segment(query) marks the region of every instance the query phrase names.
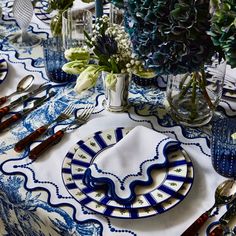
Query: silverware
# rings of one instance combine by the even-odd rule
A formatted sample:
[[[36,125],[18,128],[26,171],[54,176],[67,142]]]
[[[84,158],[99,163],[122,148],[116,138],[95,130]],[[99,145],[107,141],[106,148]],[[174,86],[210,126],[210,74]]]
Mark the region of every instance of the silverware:
[[[16,94],[21,93],[26,91],[30,88],[33,83],[34,79],[34,76],[32,75],[28,75],[24,77],[19,81],[19,82],[17,86],[17,87],[16,91],[6,96],[2,97],[0,97],[0,105],[3,105],[8,99]]]
[[[28,146],[35,140],[45,133],[50,126],[51,125],[54,123],[60,122],[69,118],[70,118],[70,116],[74,110],[75,109],[75,105],[74,104],[70,104],[58,117],[49,123],[40,127],[21,140],[15,144],[14,150],[17,152],[21,152],[22,150]]]
[[[43,153],[49,148],[54,145],[60,142],[66,131],[70,130],[71,129],[75,129],[79,127],[81,125],[87,122],[94,109],[94,105],[89,105],[87,106],[86,106],[80,115],[70,124],[64,128],[56,132],[56,133],[45,140],[37,146],[32,149],[29,154],[29,158],[33,160],[35,160]]]
[[[9,111],[16,107],[17,106],[21,104],[25,101],[31,97],[36,95],[41,92],[51,87],[51,85],[42,85],[40,86],[36,89],[23,96],[19,97],[19,98],[12,102],[8,105],[1,108],[0,111],[0,119],[5,116],[5,115],[9,113]]]
[[[46,101],[50,98],[55,95],[55,92],[50,92],[49,96],[47,95],[46,95],[35,101],[33,107],[31,108],[24,109],[24,110],[15,114],[6,120],[1,123],[0,124],[0,132],[4,130],[10,126],[11,125],[18,121],[22,118],[27,115],[34,110],[40,106]]]
[[[215,228],[214,229],[214,230],[210,232],[209,236],[223,236],[223,234],[227,225],[231,219],[232,217],[236,215],[236,201],[233,201],[232,205],[229,208],[219,220],[219,225]]]
[[[218,186],[215,192],[215,202],[213,206],[199,217],[193,224],[189,226],[187,230],[182,233],[181,236],[195,236],[204,223],[206,222],[214,208],[224,204],[227,204],[234,200],[236,197],[236,181],[234,180],[226,180]]]

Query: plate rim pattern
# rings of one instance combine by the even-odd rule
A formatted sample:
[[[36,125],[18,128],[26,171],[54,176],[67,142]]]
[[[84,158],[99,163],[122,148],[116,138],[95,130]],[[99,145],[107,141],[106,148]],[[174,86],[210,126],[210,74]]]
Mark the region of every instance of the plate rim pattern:
[[[182,197],[180,198],[170,197],[168,200],[156,205],[147,207],[143,207],[135,209],[131,208],[126,208],[122,209],[120,208],[107,206],[103,204],[97,202],[82,192],[77,186],[74,181],[72,177],[71,169],[65,168],[66,166],[72,164],[70,163],[73,158],[70,154],[65,156],[62,167],[62,178],[66,188],[72,197],[82,205],[96,212],[110,217],[124,219],[135,219],[144,218],[163,213],[171,209],[182,201],[186,197],[190,190],[192,186],[194,177],[194,171],[192,163],[190,158],[184,150],[182,150],[184,157],[186,158],[187,164],[188,173],[184,183],[178,192]]]

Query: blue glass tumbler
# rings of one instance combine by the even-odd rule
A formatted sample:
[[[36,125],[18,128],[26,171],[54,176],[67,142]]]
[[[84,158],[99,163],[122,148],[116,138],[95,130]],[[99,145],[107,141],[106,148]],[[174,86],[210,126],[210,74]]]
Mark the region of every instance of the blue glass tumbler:
[[[61,38],[55,38],[57,37],[53,38],[49,38],[43,42],[44,61],[46,73],[50,81],[57,83],[59,83],[70,82],[75,81],[76,77],[75,75],[71,75],[66,73],[62,70],[62,67],[67,61],[64,55],[64,50]]]
[[[216,172],[225,177],[232,178],[236,178],[236,141],[235,137],[236,133],[236,118],[221,118],[214,122],[213,123],[212,127],[211,150],[212,162],[213,166],[216,171]]]

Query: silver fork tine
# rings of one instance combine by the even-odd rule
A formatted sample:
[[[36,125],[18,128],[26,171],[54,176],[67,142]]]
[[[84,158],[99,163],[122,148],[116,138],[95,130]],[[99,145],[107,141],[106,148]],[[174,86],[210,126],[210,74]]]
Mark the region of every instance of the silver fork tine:
[[[17,152],[21,152],[25,147],[29,145],[35,140],[48,130],[48,129],[53,123],[62,121],[68,119],[74,110],[75,109],[75,105],[71,103],[71,104],[67,106],[63,112],[55,119],[47,124],[40,127],[15,144],[14,150]]]
[[[74,104],[71,103],[69,106],[67,106],[63,113],[67,115],[70,115],[73,111],[75,107]]]
[[[78,128],[80,124],[81,125],[84,124],[92,113],[95,107],[94,105],[87,105],[83,110],[79,116],[68,126],[58,131],[53,135],[48,138],[41,143],[30,151],[29,156],[30,159],[37,159],[39,155],[40,155],[46,150],[50,147],[57,143],[61,141],[64,134],[67,130],[71,130]],[[76,125],[76,127],[74,128],[71,127],[74,125]]]
[[[87,106],[86,106],[81,114],[78,118],[79,119],[85,120],[89,118],[88,117],[92,114],[92,112],[94,109],[95,108],[94,105],[89,105]]]

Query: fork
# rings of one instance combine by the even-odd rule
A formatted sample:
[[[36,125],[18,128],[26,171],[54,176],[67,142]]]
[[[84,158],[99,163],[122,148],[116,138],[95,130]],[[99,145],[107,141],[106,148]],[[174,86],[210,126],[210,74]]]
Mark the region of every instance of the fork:
[[[20,152],[32,143],[33,143],[33,141],[40,137],[43,133],[44,134],[53,123],[57,123],[65,120],[70,118],[71,115],[75,108],[75,105],[73,104],[68,105],[65,110],[55,119],[47,124],[42,126],[38,128],[27,136],[16,143],[14,149],[16,152]]]
[[[93,106],[95,105],[89,105],[85,107],[80,115],[70,124],[64,128],[56,132],[56,133],[45,140],[37,146],[32,149],[29,154],[29,158],[33,160],[35,160],[44,152],[49,148],[54,145],[60,142],[66,132],[67,131],[71,129],[75,129],[87,122],[87,121],[91,115],[95,107]],[[73,128],[71,127],[76,126]]]

